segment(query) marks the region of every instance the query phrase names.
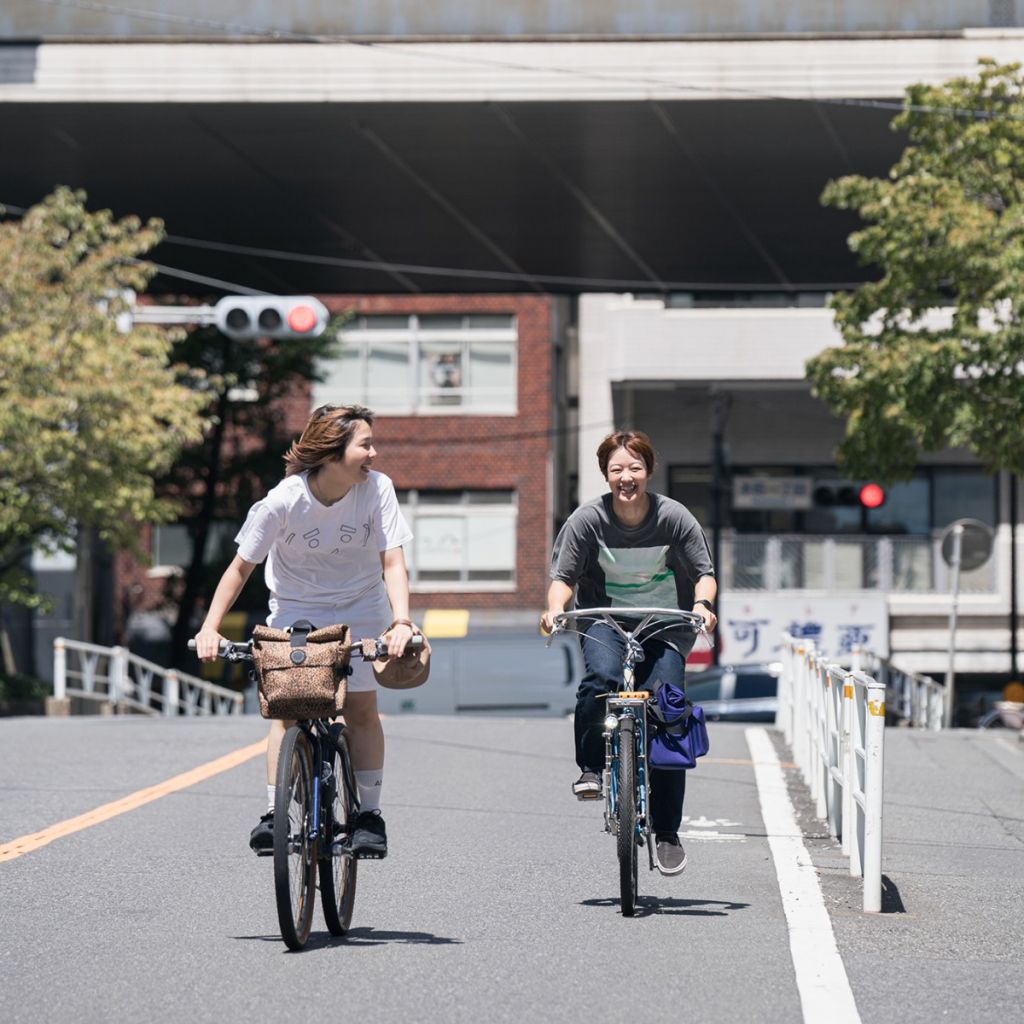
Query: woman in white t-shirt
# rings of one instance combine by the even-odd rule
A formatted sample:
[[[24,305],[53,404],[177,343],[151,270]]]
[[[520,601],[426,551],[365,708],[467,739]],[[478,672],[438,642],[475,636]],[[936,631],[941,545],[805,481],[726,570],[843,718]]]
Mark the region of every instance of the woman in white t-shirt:
[[[401,655],[414,632],[409,616],[409,583],[402,545],[413,539],[389,478],[371,468],[376,455],[372,433],[373,413],[360,406],[339,407],[326,405],[314,411],[301,435],[285,456],[286,478],[252,507],[236,539],[239,551],[221,578],[196,641],[197,654],[204,662],[215,659],[221,641],[220,626],[256,565],[266,559],[265,579],[270,593],[268,625],[285,628],[304,618],[319,628],[341,622],[350,626],[354,639],[386,634],[391,656]],[[386,829],[379,810],[385,744],[377,707],[375,681],[371,663],[352,658],[344,715],[361,804],[351,840],[355,855],[382,857],[387,853]],[[278,750],[288,723],[271,721],[267,760],[268,810],[250,836],[250,846],[256,851],[272,849],[274,795]]]

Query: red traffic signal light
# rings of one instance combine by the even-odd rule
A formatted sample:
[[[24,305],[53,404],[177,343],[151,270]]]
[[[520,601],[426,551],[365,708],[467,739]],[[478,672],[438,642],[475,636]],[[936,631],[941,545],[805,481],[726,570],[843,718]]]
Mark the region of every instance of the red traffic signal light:
[[[886,499],[885,490],[876,483],[870,482],[857,484],[840,480],[827,480],[818,482],[812,493],[814,504],[819,507],[860,507],[868,509],[875,509],[883,505]]]
[[[867,483],[862,485],[859,491],[859,500],[861,505],[869,509],[874,509],[879,507],[884,503],[886,496],[884,489],[879,485],[875,483]]]
[[[215,308],[215,324],[221,332],[235,340],[251,340],[262,337],[277,339],[301,337],[316,337],[323,333],[329,320],[329,313],[320,301],[310,296],[229,296],[218,301]]]

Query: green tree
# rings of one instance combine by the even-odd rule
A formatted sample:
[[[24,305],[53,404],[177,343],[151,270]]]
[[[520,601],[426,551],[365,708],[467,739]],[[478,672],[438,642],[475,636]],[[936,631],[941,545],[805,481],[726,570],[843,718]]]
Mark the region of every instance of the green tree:
[[[88,212],[85,193],[61,187],[19,219],[0,223],[0,603],[38,604],[42,601],[24,567],[32,549],[73,550],[80,535],[95,532],[114,548],[136,549],[138,523],[167,521],[176,515],[173,504],[155,494],[153,478],[167,472],[184,445],[197,442],[203,435],[202,409],[207,403],[198,375],[172,363],[172,336],[160,328],[119,329],[118,318],[127,313],[126,289],[143,290],[156,269],[138,258],[161,240],[163,228],[159,220],[143,224],[132,216],[117,221],[109,211]]]
[[[283,477],[283,456],[296,435],[293,427],[289,430],[288,411],[297,402],[305,415],[311,383],[322,379],[321,364],[337,352],[337,332],[342,318],[335,318],[319,338],[292,338],[246,342],[233,341],[213,329],[196,330],[179,342],[174,350],[176,358],[201,372],[205,379],[217,382],[209,391],[212,426],[202,443],[185,450],[161,485],[170,493],[177,495],[183,503],[192,553],[181,584],[175,584],[178,613],[172,631],[170,660],[175,666],[189,663],[185,644],[193,632],[199,599],[210,596],[217,579],[236,551],[232,542],[215,551],[210,543],[213,525],[218,519],[240,524],[250,506]],[[266,608],[266,592],[249,584],[238,606]]]
[[[844,344],[821,353],[806,364],[814,393],[846,420],[846,434],[838,452],[840,464],[854,475],[875,475],[888,480],[909,477],[920,452],[963,446],[973,451],[989,471],[1024,472],[1024,213],[1024,81],[1019,64],[1003,66],[982,59],[977,75],[936,86],[916,85],[907,88],[903,111],[891,125],[909,136],[909,144],[886,179],[850,176],[828,183],[821,200],[827,205],[857,211],[869,225],[850,236],[849,245],[862,261],[877,268],[882,276],[830,301]]]

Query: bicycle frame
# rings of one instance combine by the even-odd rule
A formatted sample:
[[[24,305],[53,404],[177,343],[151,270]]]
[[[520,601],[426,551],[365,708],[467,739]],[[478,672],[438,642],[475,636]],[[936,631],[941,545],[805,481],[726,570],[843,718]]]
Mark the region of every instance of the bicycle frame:
[[[327,843],[329,849],[335,837],[322,834],[323,823],[321,819],[323,787],[330,784],[330,775],[333,774],[328,723],[324,720],[306,720],[295,723],[307,736],[313,750],[316,768],[312,777],[312,818],[309,825],[308,838],[310,842],[317,840]],[[360,806],[356,787],[350,786],[343,771],[341,780],[335,780],[335,784],[345,785],[352,802],[354,812],[358,814]],[[347,850],[332,850],[332,856],[350,856]]]

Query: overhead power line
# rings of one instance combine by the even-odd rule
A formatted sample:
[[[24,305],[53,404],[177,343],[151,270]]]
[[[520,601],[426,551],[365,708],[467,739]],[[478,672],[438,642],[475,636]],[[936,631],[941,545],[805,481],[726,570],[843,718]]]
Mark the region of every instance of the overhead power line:
[[[751,292],[781,293],[835,291],[847,290],[860,286],[861,281],[845,282],[779,283],[664,281],[655,287],[650,280],[587,277],[568,275],[549,275],[389,262],[326,256],[171,235],[166,235],[162,243],[243,256],[251,256],[304,264],[341,267],[391,273],[397,271],[422,275],[520,283],[539,282],[546,284],[661,294],[666,291],[689,292]],[[154,262],[160,273],[240,294],[265,295],[267,291]],[[28,209],[12,204],[0,203],[4,211],[20,216],[26,213]]]

